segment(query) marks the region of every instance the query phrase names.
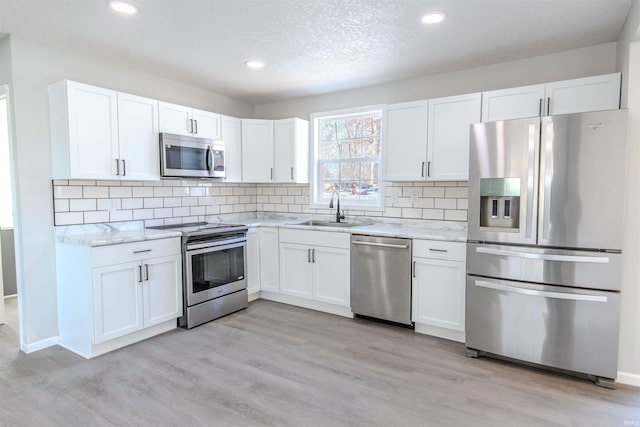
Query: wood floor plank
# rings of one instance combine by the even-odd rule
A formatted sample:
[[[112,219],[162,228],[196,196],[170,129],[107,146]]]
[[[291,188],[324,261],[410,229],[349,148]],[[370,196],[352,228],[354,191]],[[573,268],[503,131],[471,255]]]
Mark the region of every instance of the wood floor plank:
[[[465,425],[514,426],[633,425],[640,420],[640,389],[621,385],[615,390],[600,389],[588,381],[491,359],[466,359],[463,344],[423,335],[408,330],[359,319],[350,319],[259,299],[246,309],[189,331],[179,329],[88,361],[57,346],[28,355],[18,352],[17,324],[0,325],[0,426],[119,426],[123,425],[204,426],[455,426]]]

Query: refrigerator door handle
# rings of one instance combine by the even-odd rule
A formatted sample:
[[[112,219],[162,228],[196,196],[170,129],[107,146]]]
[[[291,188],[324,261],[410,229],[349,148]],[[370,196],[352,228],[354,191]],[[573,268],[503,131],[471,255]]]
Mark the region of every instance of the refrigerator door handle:
[[[544,291],[510,286],[479,280],[475,280],[475,286],[497,290],[534,296],[539,296],[547,298],[581,301],[602,302],[607,303],[608,298],[605,296],[578,294],[559,292]]]
[[[578,256],[572,255],[552,254],[521,252],[483,247],[476,247],[476,253],[501,256],[523,258],[547,261],[590,263],[597,263],[606,264],[610,263],[610,258],[606,256]]]
[[[527,196],[526,207],[525,230],[525,238],[532,238],[533,220],[533,215],[534,205],[533,207],[535,192],[535,173],[536,163],[535,148],[538,137],[537,126],[531,123],[529,126],[528,154],[527,177]]]

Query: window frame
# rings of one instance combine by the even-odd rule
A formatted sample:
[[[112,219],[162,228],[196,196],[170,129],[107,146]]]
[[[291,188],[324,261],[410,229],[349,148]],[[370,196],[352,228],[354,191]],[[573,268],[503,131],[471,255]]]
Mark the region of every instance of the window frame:
[[[328,118],[339,118],[340,116],[363,115],[376,112],[380,114],[381,125],[380,126],[380,152],[378,193],[380,197],[379,200],[369,201],[346,199],[340,199],[341,208],[352,209],[366,211],[384,211],[384,190],[385,186],[382,174],[384,165],[384,146],[383,129],[384,105],[371,105],[369,106],[357,107],[345,109],[313,113],[310,116],[310,145],[309,149],[310,185],[310,207],[316,209],[328,209],[328,202],[325,203],[316,198],[321,194],[320,169],[320,165],[322,161],[318,159],[319,155],[319,121]]]

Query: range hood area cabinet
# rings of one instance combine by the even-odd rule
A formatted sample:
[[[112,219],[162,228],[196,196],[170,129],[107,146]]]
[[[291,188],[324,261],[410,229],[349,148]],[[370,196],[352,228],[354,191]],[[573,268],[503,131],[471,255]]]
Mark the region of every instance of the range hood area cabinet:
[[[480,121],[481,93],[470,94],[406,103],[387,105],[384,114],[384,180],[389,181],[426,181],[468,180],[469,125]]]
[[[221,115],[221,139],[223,140],[225,149],[225,175],[224,182],[234,183],[238,183],[242,182],[242,130],[241,119],[229,116]]]
[[[309,183],[308,163],[309,127],[309,122],[296,118],[277,120],[242,119],[242,182],[259,183]]]
[[[185,106],[159,101],[159,110],[160,132],[218,140],[221,140],[221,116],[222,115]]]
[[[620,95],[621,73],[610,74],[555,82],[493,91],[483,93],[482,112],[482,122],[488,122],[533,117],[537,117],[597,111],[604,110],[619,109]]]
[[[158,101],[151,99],[70,81],[65,80],[49,86],[50,119],[52,154],[52,170],[54,179],[152,180],[160,180],[158,140]]]

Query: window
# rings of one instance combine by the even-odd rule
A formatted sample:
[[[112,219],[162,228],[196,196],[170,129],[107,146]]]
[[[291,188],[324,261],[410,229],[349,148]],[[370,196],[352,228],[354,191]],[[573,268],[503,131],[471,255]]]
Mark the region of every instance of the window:
[[[381,171],[381,108],[366,108],[359,111],[352,110],[347,112],[321,113],[312,115],[314,146],[314,179],[312,187],[314,205],[326,207],[334,192],[338,191],[343,206],[381,207],[382,194]]]

